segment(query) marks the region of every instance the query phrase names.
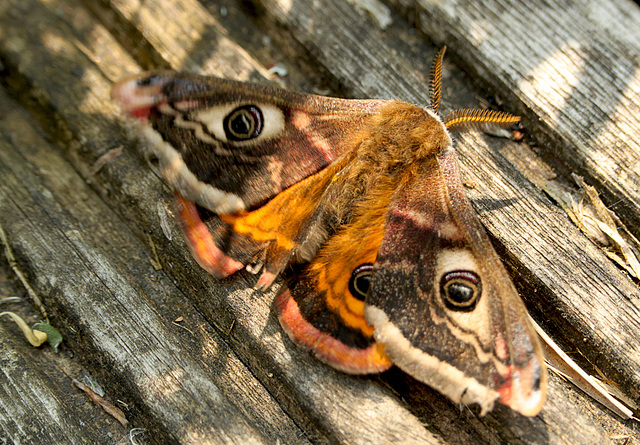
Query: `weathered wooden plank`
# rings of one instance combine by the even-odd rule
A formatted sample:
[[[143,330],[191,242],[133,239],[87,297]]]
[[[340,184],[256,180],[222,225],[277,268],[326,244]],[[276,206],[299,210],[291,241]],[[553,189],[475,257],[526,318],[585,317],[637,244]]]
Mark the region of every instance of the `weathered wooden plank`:
[[[94,360],[105,367],[94,369],[115,390],[114,384],[133,410],[132,419],[147,427],[150,444],[171,442],[197,443],[204,438],[214,443],[271,443],[277,439],[304,443],[297,429],[219,336],[213,332],[169,279],[152,268],[146,251],[121,220],[106,206],[52,147],[39,137],[30,126],[31,117],[21,112],[15,104],[0,93],[1,133],[4,137],[0,141],[0,211],[2,222],[12,246],[21,257],[28,260],[35,285],[44,295],[54,321],[66,335],[67,343],[80,353],[87,366]],[[40,443],[54,443],[55,435],[48,437],[43,429]],[[184,318],[186,327],[171,324],[179,316]],[[163,301],[167,297],[174,297],[175,301]]]
[[[500,408],[488,418],[479,420],[467,415],[461,419],[458,410],[440,396],[415,383],[406,384],[406,377],[396,372],[382,378],[409,401],[405,406],[374,379],[353,378],[333,372],[298,350],[285,339],[269,311],[270,295],[259,295],[246,290],[245,281],[230,280],[220,286],[194,266],[181,242],[167,243],[158,229],[157,204],[164,196],[161,185],[128,153],[124,153],[92,180],[111,205],[130,220],[132,228],[139,232],[150,228],[166,265],[185,292],[222,332],[231,332],[231,346],[310,436],[323,435],[331,441],[357,443],[386,440],[395,442],[423,440],[437,442],[430,432],[457,443],[517,442],[525,438],[553,443],[606,443],[606,436],[561,395],[565,387],[553,379],[551,383],[550,400],[542,416],[536,419],[524,419]],[[88,172],[95,158],[113,144],[112,109],[104,95],[109,85],[103,78],[113,79],[121,68],[111,67],[122,56],[127,71],[138,69],[112,41],[103,27],[80,26],[92,31],[83,33],[76,27],[83,9],[70,2],[74,8],[74,21],[63,15],[55,19],[61,22],[49,26],[56,31],[69,27],[89,54],[100,57],[98,64],[84,52],[65,45],[65,37],[56,42],[65,50],[65,64],[47,50],[40,54],[41,62],[37,63],[17,52],[12,45],[4,45],[0,51],[10,56],[11,66],[34,87],[30,93],[44,97],[43,102],[56,110],[63,123],[84,145],[71,147],[68,151],[78,171]],[[157,52],[169,58],[167,64],[176,67],[197,65],[202,56],[189,60],[194,47],[199,54],[211,54],[211,73],[229,69],[246,75],[254,71],[255,62],[234,61],[234,66],[225,65],[229,49],[218,52],[215,41],[208,47],[205,39],[223,38],[214,33],[203,33],[197,29],[216,29],[210,17],[202,19],[210,26],[202,28],[197,19],[205,14],[198,4],[170,2],[162,5],[142,5],[129,16],[121,3],[114,4],[114,12],[134,23],[134,27],[158,48],[170,48]],[[358,53],[344,36],[345,31],[328,27],[332,20],[318,14],[310,23],[321,35],[306,39],[314,57],[319,57],[313,42],[324,42],[322,34],[336,33],[338,51],[322,60],[323,68],[348,85],[355,85],[353,80],[368,75],[373,88],[378,83],[387,89],[405,71],[416,75],[394,51],[386,49],[384,37],[362,33],[352,42],[371,41],[371,57],[391,60],[397,73],[385,71],[383,61],[372,67],[358,68]],[[175,60],[171,59],[173,34],[165,32],[172,23],[158,27],[149,22],[164,20],[192,8],[199,11],[180,24],[181,37],[194,34],[196,42],[180,41],[191,49]],[[32,50],[43,42],[39,34],[9,29],[8,34]],[[360,15],[349,9],[337,15],[345,18],[341,26],[360,30]],[[13,5],[16,16],[37,17],[36,8],[46,8],[36,1],[24,6]],[[296,24],[294,10],[288,10],[289,28],[303,42],[307,27]],[[477,193],[486,193],[485,176],[480,176]],[[342,57],[351,66],[346,75],[340,74]],[[77,81],[73,73],[83,73],[91,82]],[[413,89],[427,91],[420,76]],[[411,95],[393,94],[384,96],[413,100]],[[101,36],[100,45],[92,45],[93,34]],[[508,186],[499,199],[512,198]],[[235,23],[228,23],[226,32],[230,37]],[[40,64],[54,67],[43,73]],[[166,304],[174,304],[173,298],[167,297]],[[379,67],[382,80],[374,75]],[[500,200],[484,203],[489,207]],[[493,233],[505,229],[500,225]],[[420,422],[427,422],[427,431]]]
[[[90,406],[87,400],[71,394],[72,390],[70,379],[63,374],[60,369],[52,370],[46,355],[36,351],[31,351],[17,329],[12,333],[12,327],[2,324],[0,328],[0,359],[2,363],[2,376],[0,380],[0,437],[7,443],[23,444],[44,443],[64,443],[73,444],[114,442],[127,433],[113,418],[111,424],[100,415],[98,406]]]
[[[128,433],[119,423],[72,386],[71,378],[82,380],[89,374],[66,352],[56,354],[46,346],[36,349],[29,345],[18,328],[6,315],[0,319],[0,421],[0,439],[6,443],[24,444],[51,443],[83,444],[90,443],[116,443]],[[0,255],[0,311],[13,311],[31,324],[41,320],[31,308],[26,294],[17,281],[11,279],[13,274],[4,255]],[[13,297],[19,301],[7,303],[6,297]],[[106,399],[110,400],[111,394],[106,394]]]
[[[546,142],[541,148],[542,152],[560,159],[566,164],[568,173],[575,172],[586,177],[597,187],[611,207],[636,234],[640,233],[640,146],[637,135],[640,124],[640,7],[629,0],[572,2],[545,2],[491,1],[474,4],[456,5],[433,1],[398,0],[392,2],[419,14],[419,27],[440,44],[455,44],[456,55],[463,60],[468,70],[480,76],[484,82],[519,102],[523,113],[535,115],[538,119],[531,119],[531,127],[541,141]]]

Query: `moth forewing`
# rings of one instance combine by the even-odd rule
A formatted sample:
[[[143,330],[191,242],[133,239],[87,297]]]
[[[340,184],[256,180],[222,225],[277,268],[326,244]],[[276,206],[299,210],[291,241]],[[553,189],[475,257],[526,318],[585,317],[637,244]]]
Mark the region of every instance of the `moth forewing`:
[[[496,364],[495,368],[498,372],[496,388],[501,395],[500,401],[515,410],[525,415],[534,416],[540,411],[546,397],[546,386],[547,376],[542,349],[525,307],[501,260],[493,248],[484,228],[480,222],[464,191],[459,173],[457,155],[452,151],[443,153],[439,159],[448,192],[450,207],[459,225],[465,228],[471,252],[477,260],[478,269],[482,282],[482,298],[486,297],[491,303],[485,316],[488,320],[489,334],[492,340],[492,358]]]
[[[497,399],[525,415],[536,415],[543,403],[546,378],[540,347],[528,321],[524,307],[488,239],[463,191],[458,174],[457,159],[451,146],[447,145],[422,162],[417,175],[398,189],[389,205],[385,234],[374,266],[370,293],[366,300],[365,313],[367,320],[375,327],[374,338],[385,345],[385,350],[392,360],[405,371],[443,393],[454,401],[467,404],[478,403],[483,414],[490,410]]]

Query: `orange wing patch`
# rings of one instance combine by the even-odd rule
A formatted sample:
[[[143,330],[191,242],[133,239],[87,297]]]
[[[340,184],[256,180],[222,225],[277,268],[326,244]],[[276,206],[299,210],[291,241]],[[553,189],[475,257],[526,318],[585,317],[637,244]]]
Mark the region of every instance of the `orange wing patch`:
[[[351,223],[344,226],[326,243],[315,260],[309,265],[308,272],[309,278],[317,280],[317,289],[326,293],[326,304],[329,309],[338,314],[345,324],[353,329],[357,329],[367,336],[372,336],[373,328],[367,324],[364,315],[364,301],[351,294],[349,290],[349,282],[352,272],[360,265],[367,263],[374,264],[383,238],[388,204],[395,189],[394,180],[387,184],[382,184],[354,207],[355,215]]]
[[[294,185],[279,194],[263,206],[253,211],[227,215],[220,215],[221,220],[228,225],[234,234],[246,237],[254,242],[265,245],[263,271],[258,283],[258,287],[264,289],[269,287],[277,275],[289,264],[292,254],[297,253],[302,253],[295,250],[317,229],[314,225],[322,215],[322,210],[323,196],[331,183],[336,172],[340,170],[342,163],[337,163]],[[324,237],[311,249],[315,251]]]
[[[342,226],[325,244],[318,255],[276,301],[281,323],[288,334],[296,343],[310,350],[324,362],[345,372],[360,374],[384,371],[392,365],[391,360],[384,351],[384,346],[375,342],[373,338],[373,327],[368,324],[364,316],[365,296],[352,294],[350,283],[353,271],[363,264],[374,264],[383,238],[387,207],[395,188],[395,180],[381,180],[379,186],[364,197],[353,207],[353,217],[349,223]]]
[[[202,220],[196,205],[176,194],[178,219],[193,256],[202,267],[217,278],[224,278],[243,268],[251,257],[263,266],[263,273],[257,285],[262,289],[269,287],[277,275],[286,267],[299,244],[311,235],[307,232],[313,232],[314,217],[322,213],[318,206],[335,173],[342,167],[338,163],[296,184],[279,194],[265,205],[253,211],[216,216],[224,223],[224,231],[219,233],[214,229],[210,229]],[[317,242],[316,249],[324,237]]]
[[[318,203],[332,178],[334,169],[328,168],[292,186],[279,194],[266,204],[255,211],[219,216],[223,221],[231,226],[234,232],[247,235],[258,242],[271,242],[276,249],[291,251],[295,246],[295,240],[305,222],[312,216],[316,209]]]
[[[373,328],[367,324],[364,315],[364,301],[353,296],[349,290],[349,282],[351,278],[351,272],[358,266],[364,263],[374,263],[384,234],[383,225],[378,228],[369,228],[369,232],[366,237],[362,238],[362,233],[355,233],[351,231],[342,231],[334,236],[322,251],[317,261],[311,263],[306,273],[309,278],[316,281],[317,289],[325,294],[327,308],[337,314],[346,325],[361,332],[370,338],[373,333]],[[354,246],[358,246],[355,253]]]
[[[295,343],[311,351],[321,360],[334,368],[350,374],[363,374],[383,372],[392,366],[391,360],[384,351],[384,345],[374,342],[363,348],[354,347],[344,343],[332,333],[323,332],[307,320],[302,312],[298,303],[291,295],[287,288],[276,300],[276,304],[279,314],[279,320],[284,330]]]

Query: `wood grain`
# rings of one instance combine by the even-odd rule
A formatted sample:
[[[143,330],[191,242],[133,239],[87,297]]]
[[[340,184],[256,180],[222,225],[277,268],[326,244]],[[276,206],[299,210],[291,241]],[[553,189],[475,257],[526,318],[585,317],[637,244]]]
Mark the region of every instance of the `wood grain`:
[[[478,418],[476,408],[460,410],[441,396],[395,369],[379,377],[358,378],[337,373],[296,348],[283,334],[271,309],[273,293],[255,293],[247,275],[217,282],[196,267],[170,220],[174,238],[169,241],[160,227],[159,211],[171,211],[171,195],[135,149],[135,139],[126,136],[114,105],[109,101],[109,85],[122,76],[155,66],[194,70],[245,80],[267,75],[266,64],[284,61],[289,70],[288,83],[294,88],[336,88],[343,96],[395,98],[426,104],[428,63],[438,47],[424,42],[399,15],[392,12],[393,24],[382,31],[364,11],[346,2],[262,2],[241,8],[233,2],[160,1],[71,1],[7,0],[0,5],[0,55],[4,68],[3,86],[14,99],[0,94],[0,219],[20,260],[66,338],[63,351],[73,352],[82,366],[98,377],[112,398],[126,401],[131,425],[147,429],[137,443],[524,443],[612,443],[608,433],[638,434],[637,425],[620,423],[555,376],[551,377],[548,401],[540,417],[526,419],[501,406],[485,418]],[[528,178],[559,165],[572,171],[571,156],[560,156],[549,166],[537,148],[475,135],[457,137],[464,177],[476,185],[468,192],[537,320],[572,352],[577,351],[617,382],[634,399],[640,381],[638,287],[572,225],[566,217]],[[464,61],[469,41],[451,37],[445,71],[444,109],[475,105],[482,93],[472,87],[473,82],[491,85],[491,77],[501,77],[506,67],[476,71],[472,80],[453,62]],[[0,432],[15,442],[29,443],[3,414],[0,418]],[[538,119],[557,140],[564,138],[548,116],[531,107],[527,118]],[[91,173],[99,157],[123,144],[127,148],[95,174]],[[60,436],[43,426],[39,443],[59,443]],[[28,363],[43,359],[38,350],[20,352]],[[69,414],[67,429],[80,428],[83,418]],[[153,244],[164,269],[152,268]],[[55,426],[55,417],[42,414],[39,423]],[[533,159],[526,171],[513,159]],[[110,443],[103,437],[86,433],[96,443]],[[482,63],[497,63],[481,52]],[[588,173],[595,167],[583,162]]]
[[[221,339],[190,306],[185,298],[169,304],[157,296],[178,296],[182,293],[170,281],[153,271],[144,248],[128,229],[125,223],[106,206],[57,152],[34,132],[25,116],[3,94],[0,98],[3,134],[14,134],[11,142],[4,140],[0,150],[0,171],[3,177],[1,207],[4,227],[13,247],[22,257],[29,258],[36,287],[46,296],[44,303],[54,307],[52,321],[63,329],[66,346],[83,351],[82,362],[103,365],[95,370],[112,391],[130,393],[122,397],[138,409],[132,416],[142,415],[159,423],[167,436],[179,441],[192,442],[199,437],[208,437],[217,443],[233,443],[239,438],[258,443],[269,443],[282,433],[291,438],[297,438],[296,428]],[[171,322],[180,316],[187,319],[184,329]],[[261,407],[259,412],[250,412],[257,406]]]
[[[465,61],[465,66],[499,91],[521,102],[519,108],[536,116],[532,123],[538,132],[544,132],[548,138],[546,150],[566,164],[569,170],[589,177],[609,202],[612,208],[638,235],[640,224],[640,144],[636,136],[639,125],[640,89],[640,30],[637,25],[640,21],[640,11],[635,3],[627,0],[610,1],[525,3],[514,1],[491,1],[459,8],[441,6],[439,2],[417,1],[421,28],[441,44],[451,41],[460,42],[456,55]],[[417,3],[407,0],[395,2],[413,9]]]

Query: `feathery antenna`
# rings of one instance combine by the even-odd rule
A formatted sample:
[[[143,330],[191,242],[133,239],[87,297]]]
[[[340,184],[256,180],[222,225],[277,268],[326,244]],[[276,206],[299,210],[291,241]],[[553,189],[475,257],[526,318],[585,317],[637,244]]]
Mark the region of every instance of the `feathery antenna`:
[[[437,113],[441,100],[441,88],[442,66],[443,57],[446,50],[446,46],[444,46],[435,57],[433,61],[430,73],[430,86],[429,90],[430,98],[430,106],[434,113]]]
[[[499,127],[506,128],[520,121],[520,117],[504,112],[489,110],[467,109],[461,109],[449,113],[443,120],[444,125],[451,131],[458,131],[475,129],[482,130],[487,124]]]
[[[507,128],[520,121],[520,117],[504,112],[490,110],[468,109],[460,109],[450,113],[442,120],[448,130],[453,131],[476,130],[483,130],[489,127]],[[437,114],[441,101],[441,90],[442,62],[446,49],[445,45],[435,57],[431,67],[429,91],[430,97],[430,108]]]

